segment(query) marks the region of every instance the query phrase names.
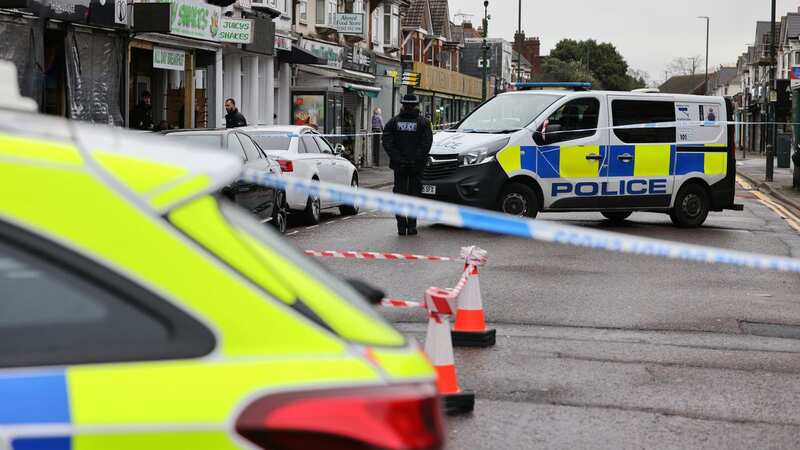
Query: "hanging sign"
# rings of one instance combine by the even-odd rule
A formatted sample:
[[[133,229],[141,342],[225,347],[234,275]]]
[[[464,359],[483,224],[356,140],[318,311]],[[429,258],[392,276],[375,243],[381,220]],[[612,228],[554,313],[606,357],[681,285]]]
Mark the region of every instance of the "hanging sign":
[[[182,50],[153,46],[153,67],[161,69],[181,71],[185,71],[185,59],[186,53]]]
[[[253,42],[253,34],[254,30],[253,21],[249,19],[242,19],[222,18],[221,25],[218,37],[221,42],[225,42],[241,44],[249,44]]]
[[[163,2],[170,3],[170,33],[172,34],[211,41],[219,41],[218,35],[220,30],[221,8],[217,6],[198,2],[191,0],[160,0]]]

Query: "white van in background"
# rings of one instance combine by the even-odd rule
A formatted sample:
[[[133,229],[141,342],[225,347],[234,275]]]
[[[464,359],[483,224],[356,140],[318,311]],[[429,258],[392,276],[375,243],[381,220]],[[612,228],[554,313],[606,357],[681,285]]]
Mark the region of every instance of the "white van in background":
[[[735,183],[735,155],[733,127],[723,122],[732,119],[732,107],[721,97],[642,93],[591,91],[580,84],[572,83],[566,86],[577,90],[524,90],[497,95],[471,113],[456,128],[436,134],[423,181],[423,195],[440,200],[499,210],[510,214],[534,217],[541,211],[598,211],[612,221],[623,221],[634,211],[667,212],[675,224],[681,227],[698,227],[704,222],[709,212],[743,208],[734,203]],[[524,87],[542,87],[534,82]]]

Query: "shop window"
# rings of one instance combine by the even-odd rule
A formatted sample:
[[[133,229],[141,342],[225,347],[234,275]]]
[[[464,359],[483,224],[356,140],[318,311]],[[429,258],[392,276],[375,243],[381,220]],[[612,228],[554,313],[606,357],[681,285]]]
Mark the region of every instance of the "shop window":
[[[675,122],[675,102],[659,101],[625,100],[613,100],[612,104],[613,126],[618,126],[667,122]],[[671,126],[666,128],[648,128],[614,129],[614,133],[623,143],[663,143],[676,142],[676,128]]]
[[[335,19],[334,15],[336,14],[338,7],[336,0],[316,0],[316,18],[315,23],[319,25],[325,25],[334,23]]]

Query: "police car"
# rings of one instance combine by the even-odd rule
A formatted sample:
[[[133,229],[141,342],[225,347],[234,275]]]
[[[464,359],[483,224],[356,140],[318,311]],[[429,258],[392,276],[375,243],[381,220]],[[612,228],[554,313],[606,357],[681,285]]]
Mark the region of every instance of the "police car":
[[[16,96],[16,77],[7,63],[0,63],[0,197],[0,450],[181,449],[435,449],[443,447],[442,419],[434,372],[419,348],[381,319],[354,290],[307,260],[245,211],[214,194],[241,174],[242,159],[224,153],[179,147],[172,141],[25,112],[36,107]]]
[[[438,133],[435,138],[423,180],[423,194],[435,199],[499,210],[510,214],[534,217],[541,211],[598,211],[611,221],[623,221],[635,211],[667,212],[678,227],[697,227],[703,224],[709,212],[727,209],[741,210],[741,206],[734,203],[735,181],[734,127],[726,124],[732,117],[732,105],[721,97],[625,92],[591,91],[585,83],[530,83],[520,86],[520,90],[496,96],[471,113],[456,128]]]

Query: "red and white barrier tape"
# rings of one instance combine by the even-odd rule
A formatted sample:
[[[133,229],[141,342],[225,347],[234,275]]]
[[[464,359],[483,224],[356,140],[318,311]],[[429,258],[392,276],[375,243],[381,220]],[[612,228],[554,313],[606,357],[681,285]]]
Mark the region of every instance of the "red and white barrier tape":
[[[382,299],[381,305],[385,307],[398,308],[402,309],[415,308],[425,308],[424,303],[420,302],[415,302],[399,299],[387,299]]]
[[[311,250],[306,250],[305,254],[309,256],[322,257],[329,257],[349,259],[380,260],[414,260],[454,262],[461,262],[464,260],[460,258],[420,255],[401,253],[379,252],[332,251],[328,250],[323,251]]]

